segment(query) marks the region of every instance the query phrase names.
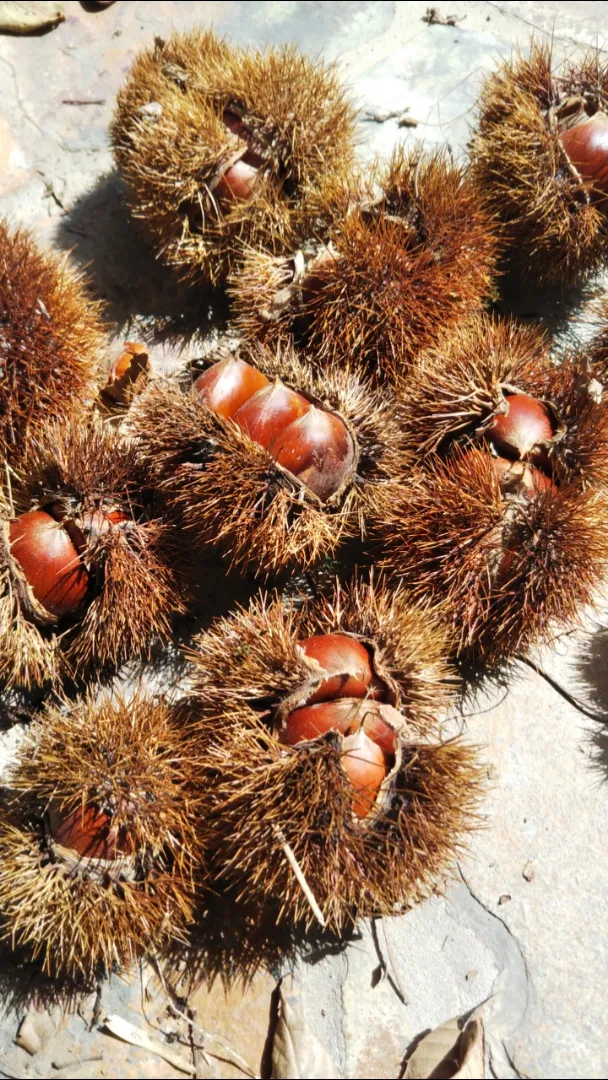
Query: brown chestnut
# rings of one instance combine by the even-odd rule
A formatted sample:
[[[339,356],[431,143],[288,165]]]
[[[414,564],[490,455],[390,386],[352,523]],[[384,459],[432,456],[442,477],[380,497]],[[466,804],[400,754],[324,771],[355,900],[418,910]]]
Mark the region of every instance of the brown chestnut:
[[[121,379],[134,367],[147,369],[149,356],[148,349],[144,346],[140,344],[131,342],[126,342],[123,352],[118,356],[111,369],[108,381],[111,384]]]
[[[240,159],[227,169],[214,187],[213,192],[216,197],[225,202],[236,201],[247,201],[252,197],[255,184],[259,171],[256,167],[248,163],[244,159]]]
[[[266,449],[282,431],[296,419],[310,410],[310,403],[301,395],[290,389],[278,380],[256,393],[234,413],[233,419],[250,437],[254,441]]]
[[[85,601],[89,586],[89,577],[86,569],[80,560],[79,554],[65,528],[44,511],[31,511],[12,521],[9,530],[11,554],[19,565],[37,601],[53,615],[60,617],[77,611]]]
[[[295,420],[269,444],[268,450],[280,465],[302,481],[322,500],[327,500],[341,488],[351,473],[355,460],[355,451],[353,441],[343,421],[336,414],[311,406],[306,414]]]
[[[339,698],[363,698],[368,696],[379,697],[384,689],[383,684],[374,675],[368,649],[356,639],[340,634],[329,634],[310,637],[297,643],[299,647],[309,659],[316,661],[323,672],[327,672],[328,676],[308,700],[310,705]]]
[[[608,194],[608,115],[601,110],[586,120],[562,132],[559,137],[561,144],[571,163],[575,167],[582,178],[603,194]]]
[[[521,493],[531,498],[550,490],[556,490],[556,486],[552,479],[534,465],[524,461],[511,461],[505,458],[488,455],[492,463],[494,470],[503,492]]]
[[[353,812],[360,817],[366,817],[372,810],[377,798],[379,790],[387,775],[387,768],[383,750],[361,729],[344,740],[344,752],[341,758],[341,764],[355,792],[353,803]]]
[[[542,444],[552,439],[555,434],[555,428],[549,409],[543,403],[527,394],[507,394],[505,397],[506,411],[495,416],[491,424],[486,430],[486,435],[500,455],[513,459],[530,457],[533,461],[537,456],[544,464],[547,453],[543,453]]]
[[[50,832],[54,840],[63,847],[72,851],[81,857],[100,859],[112,861],[134,851],[132,838],[126,828],[114,826],[112,817],[93,804],[82,806],[69,810],[51,803],[48,812]]]
[[[269,385],[269,381],[263,373],[241,359],[229,357],[213,365],[200,375],[194,384],[195,393],[208,408],[222,416],[229,418],[258,391]]]
[[[336,731],[344,735],[352,734],[361,727],[389,758],[396,750],[396,733],[394,728],[388,723],[383,714],[387,711],[399,723],[402,718],[392,707],[381,705],[377,701],[341,698],[335,700],[302,707],[293,711],[287,719],[281,735],[281,740],[288,745],[296,745],[301,742],[312,740],[329,731]]]
[[[280,738],[285,744],[294,746],[302,742],[312,740],[330,731],[336,731],[344,735],[351,731],[354,726],[358,728],[361,724],[364,706],[360,700],[342,698],[302,707],[295,710],[289,715]]]

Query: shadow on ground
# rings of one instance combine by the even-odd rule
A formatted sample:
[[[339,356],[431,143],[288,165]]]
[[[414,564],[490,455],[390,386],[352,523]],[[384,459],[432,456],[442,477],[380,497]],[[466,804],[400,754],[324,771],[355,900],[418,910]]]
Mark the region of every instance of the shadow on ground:
[[[117,173],[106,174],[61,220],[55,239],[57,246],[71,252],[73,259],[87,272],[94,293],[106,302],[106,318],[124,334],[134,334],[147,340],[182,345],[194,339],[203,339],[213,331],[218,332],[227,326],[228,304],[224,293],[188,287],[181,283],[174,272],[156,259],[146,240],[140,224],[132,219],[125,202],[123,186]]]
[[[594,766],[604,782],[608,782],[608,628],[601,628],[588,635],[579,663],[578,675],[583,688],[585,698],[597,715],[591,735],[590,755]]]

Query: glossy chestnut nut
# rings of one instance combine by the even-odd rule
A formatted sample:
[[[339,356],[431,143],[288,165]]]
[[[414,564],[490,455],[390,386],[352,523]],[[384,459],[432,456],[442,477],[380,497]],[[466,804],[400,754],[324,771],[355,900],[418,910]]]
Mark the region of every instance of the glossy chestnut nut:
[[[549,409],[541,402],[527,394],[507,394],[505,397],[506,411],[495,416],[492,423],[486,431],[486,435],[501,456],[513,459],[531,457],[532,461],[536,458],[544,464],[547,460],[541,444],[552,439],[555,433],[555,428]]]
[[[353,801],[353,812],[362,819],[372,811],[382,784],[388,774],[383,750],[361,729],[344,740],[344,752],[341,758],[341,764],[355,793]]]
[[[341,418],[333,413],[311,406],[306,414],[295,420],[269,444],[268,450],[280,465],[302,481],[322,500],[327,500],[340,489],[349,477],[355,463],[355,451],[352,438]]]
[[[143,367],[147,370],[149,354],[147,348],[141,344],[130,342],[126,342],[123,352],[116,359],[110,371],[109,382],[111,384],[121,379],[130,372],[133,367],[139,370]]]
[[[227,169],[214,187],[213,192],[216,197],[225,202],[238,201],[247,201],[252,197],[255,185],[259,172],[258,168],[248,163],[244,159],[240,159]]]
[[[86,569],[81,562],[78,551],[65,528],[44,511],[30,511],[10,523],[9,534],[12,556],[19,565],[37,601],[53,615],[60,617],[77,611],[85,601],[89,586],[89,577]]]
[[[302,742],[310,741],[330,731],[336,731],[343,735],[349,735],[355,732],[361,727],[389,758],[396,751],[396,734],[394,728],[383,718],[383,710],[387,710],[398,722],[402,719],[391,707],[383,706],[373,700],[367,700],[339,698],[335,700],[302,707],[294,710],[288,717],[281,734],[281,741],[288,745],[295,746]]]
[[[561,144],[571,163],[575,167],[582,178],[603,194],[608,194],[608,114],[599,111],[581,123],[562,132],[559,137]]]
[[[356,639],[340,634],[316,635],[299,642],[298,646],[309,659],[316,661],[320,669],[329,675],[307,701],[311,705],[332,700],[336,698],[352,698],[381,697],[384,687],[374,674],[368,649]]]
[[[254,441],[266,449],[288,425],[311,409],[310,404],[304,397],[277,381],[258,391],[234,413],[233,419],[249,436]]]
[[[95,804],[80,805],[70,810],[51,804],[48,810],[50,833],[56,843],[74,852],[81,857],[111,861],[134,852],[134,846],[129,832],[124,826],[119,828],[114,824],[111,816],[100,810]]]
[[[511,461],[505,458],[489,456],[497,478],[504,493],[512,492],[517,494],[521,493],[530,498],[551,490],[558,490],[551,478],[534,465],[524,461]]]
[[[258,391],[269,385],[270,381],[256,368],[240,359],[229,357],[213,365],[200,375],[194,384],[195,391],[201,401],[212,411],[227,418],[231,417]]]

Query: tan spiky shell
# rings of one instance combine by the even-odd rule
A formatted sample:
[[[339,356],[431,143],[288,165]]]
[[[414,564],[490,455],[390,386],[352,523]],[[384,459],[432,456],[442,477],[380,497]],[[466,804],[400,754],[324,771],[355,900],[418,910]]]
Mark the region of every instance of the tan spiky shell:
[[[328,212],[324,234],[318,225],[314,239],[294,254],[278,257],[266,251],[249,250],[230,282],[238,324],[246,335],[273,342],[288,331],[311,346],[319,364],[355,360],[384,375],[405,373],[414,356],[437,339],[440,333],[480,308],[491,292],[497,245],[491,220],[471,179],[444,151],[424,152],[420,147],[407,151],[401,146],[384,167],[377,165],[375,180],[381,194],[373,198],[368,189],[333,191],[327,195]]]
[[[316,373],[303,356],[297,354],[290,345],[280,344],[274,352],[256,344],[242,352],[243,358],[272,378],[277,378],[343,417],[359,449],[356,472],[337,494],[323,503],[309,489],[270,458],[269,454],[231,421],[215,415],[190,393],[168,383],[156,382],[135,407],[132,420],[144,467],[150,469],[152,481],[168,505],[178,511],[183,528],[201,548],[221,550],[231,562],[265,576],[291,566],[308,567],[321,558],[332,554],[345,537],[365,535],[375,515],[379,489],[395,485],[408,463],[403,452],[399,425],[392,403],[371,386],[355,368],[327,367],[323,373]]]
[[[472,448],[466,452],[453,451],[447,460],[433,454],[385,507],[381,536],[385,554],[382,562],[394,579],[408,585],[416,599],[447,604],[451,626],[458,636],[458,651],[463,657],[486,664],[499,663],[551,639],[557,628],[574,626],[584,606],[592,603],[608,567],[608,542],[605,526],[607,509],[604,491],[569,482],[531,498],[519,498],[505,504],[489,454]]]
[[[65,258],[40,250],[32,234],[22,229],[12,229],[5,220],[0,219],[0,459],[6,455],[12,460],[22,453],[25,441],[38,430],[48,417],[66,418],[93,395],[98,374],[99,353],[104,343],[99,304],[88,298],[82,278],[69,265]]]
[[[201,859],[197,823],[201,803],[196,787],[197,765],[195,748],[174,708],[165,702],[153,700],[138,692],[129,699],[91,693],[74,704],[47,708],[20,750],[0,823],[0,907],[4,935],[16,946],[26,946],[49,973],[91,979],[118,966],[128,968],[135,960],[185,936],[192,915],[195,871]],[[95,806],[111,821],[110,833],[123,830],[129,839],[130,853],[106,859],[81,855],[64,847],[53,838],[53,815]]]
[[[210,773],[205,783],[210,810],[204,819],[214,846],[216,871],[236,888],[244,900],[261,908],[275,902],[279,921],[312,923],[314,915],[285,854],[285,844],[292,851],[329,928],[340,933],[358,917],[394,913],[426,894],[448,868],[471,826],[480,783],[473,751],[458,741],[442,744],[438,734],[441,711],[453,696],[445,639],[430,610],[413,605],[401,588],[390,594],[381,581],[367,586],[356,582],[343,591],[337,586],[333,597],[294,608],[283,605],[278,597],[262,598],[222,620],[198,638],[190,655],[195,667],[194,681],[198,710],[197,728]],[[355,635],[372,649],[375,668],[386,681],[405,720],[399,736],[396,764],[370,818],[354,820],[351,790],[340,763],[340,736],[332,733],[296,747],[283,746],[273,730],[273,717],[288,696],[304,701],[319,680],[298,649],[298,641],[311,634],[334,632]]]
[[[233,48],[209,31],[195,30],[172,38],[140,53],[119,96],[112,131],[116,159],[127,186],[132,212],[143,221],[160,255],[187,279],[218,283],[232,266],[240,242],[255,244],[277,253],[290,250],[313,225],[322,186],[333,176],[342,176],[352,164],[354,113],[333,67],[307,58],[291,45],[261,51]],[[264,161],[250,200],[223,205],[214,197],[214,189],[225,169],[242,156],[249,144],[225,126],[222,115],[227,108],[239,116]]]
[[[518,53],[487,78],[478,104],[478,119],[470,149],[473,174],[492,211],[503,224],[503,237],[515,269],[543,283],[572,283],[598,268],[606,257],[608,239],[605,211],[571,163],[559,140],[559,109],[571,107],[573,98],[596,109],[608,110],[608,66],[600,52],[590,53],[582,63],[555,64],[551,46],[532,42],[529,59]]]
[[[3,538],[0,556],[0,673],[5,682],[31,687],[63,677],[81,678],[93,671],[113,670],[129,660],[148,654],[155,640],[171,636],[173,614],[183,611],[183,584],[176,573],[170,525],[161,519],[143,489],[143,477],[134,448],[107,426],[93,420],[61,424],[47,424],[33,443],[12,486],[10,503],[5,494],[1,507]],[[8,521],[32,509],[41,509],[51,504],[61,504],[67,519],[77,521],[89,510],[118,511],[126,516],[124,526],[92,538],[81,557],[94,576],[93,591],[85,610],[68,621],[54,618],[34,603],[10,554],[6,531]]]
[[[447,452],[455,439],[464,447],[483,439],[485,430],[492,417],[504,410],[505,393],[523,393],[547,402],[560,433],[548,452],[553,475],[569,483],[605,486],[608,481],[608,408],[592,386],[586,356],[573,354],[565,357],[560,365],[552,364],[549,339],[539,329],[481,315],[460,326],[438,345],[422,354],[402,388],[401,398],[404,440],[413,453],[424,456],[438,451]]]

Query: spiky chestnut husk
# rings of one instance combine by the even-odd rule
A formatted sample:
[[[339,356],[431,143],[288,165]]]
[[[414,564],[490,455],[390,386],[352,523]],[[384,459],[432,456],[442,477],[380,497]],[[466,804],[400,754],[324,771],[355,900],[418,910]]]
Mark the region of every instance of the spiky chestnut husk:
[[[147,655],[156,639],[170,636],[173,614],[183,611],[183,586],[172,564],[171,527],[159,517],[144,492],[144,480],[134,448],[106,425],[79,422],[48,425],[31,445],[11,492],[11,502],[4,495],[0,504],[0,677],[10,685],[39,686],[63,677],[77,678],[117,667],[138,656]],[[16,555],[11,555],[11,522],[30,510],[50,510],[59,527],[80,539],[79,556],[91,582],[84,604],[66,616],[52,613],[36,599]],[[107,515],[116,522],[106,528]]]
[[[573,482],[531,492],[518,486],[506,496],[494,467],[495,459],[485,450],[474,448],[463,451],[455,448],[446,459],[433,454],[390,502],[386,501],[381,537],[385,553],[383,563],[394,579],[405,583],[419,601],[446,603],[450,623],[457,636],[460,656],[477,664],[499,664],[534,646],[550,640],[557,626],[574,626],[584,605],[592,604],[608,563],[608,541],[605,528],[607,505],[603,490]]]
[[[152,481],[168,505],[178,512],[183,529],[202,549],[220,549],[231,562],[265,576],[293,566],[304,568],[333,553],[344,538],[365,535],[375,517],[379,491],[397,485],[408,461],[403,452],[400,428],[393,406],[355,371],[328,366],[322,375],[315,373],[305,358],[283,343],[274,352],[257,345],[243,352],[243,358],[271,378],[276,377],[318,404],[340,415],[356,445],[356,465],[342,488],[325,501],[275,461],[237,425],[211,411],[192,393],[186,393],[169,383],[156,382],[134,408],[132,420],[144,466],[150,470]]]
[[[559,138],[563,133],[566,137],[578,129],[567,126],[577,119],[577,109],[584,113],[608,112],[608,67],[600,52],[590,53],[582,63],[566,63],[553,70],[552,48],[532,42],[529,59],[517,54],[486,79],[478,107],[478,121],[470,149],[473,174],[496,217],[503,222],[503,235],[512,263],[522,273],[542,283],[573,283],[597,269],[604,262],[608,249],[606,222],[605,175],[595,181],[583,177]]]
[[[457,741],[441,745],[438,732],[440,713],[451,700],[457,684],[446,661],[446,640],[429,607],[415,606],[401,588],[389,593],[381,581],[368,585],[354,582],[343,591],[337,586],[332,597],[290,608],[277,597],[260,598],[221,621],[197,639],[189,655],[194,664],[194,694],[198,704],[197,728],[209,770],[205,783],[210,809],[204,820],[213,844],[216,871],[257,907],[276,902],[279,921],[312,923],[313,914],[286,858],[281,844],[289,844],[330,929],[339,933],[360,917],[393,913],[427,894],[452,861],[473,821],[480,780],[473,751]],[[342,737],[334,731],[293,747],[281,742],[281,725],[289,710],[312,699],[325,675],[298,644],[310,636],[330,633],[348,634],[368,647],[376,675],[384,683],[387,701],[402,714],[402,724],[394,726],[397,746],[394,762],[371,812],[362,818],[353,814],[353,792],[341,763]]]
[[[287,332],[312,346],[319,364],[356,360],[385,375],[405,372],[417,352],[436,341],[441,332],[478,310],[491,293],[497,246],[492,222],[470,177],[443,150],[427,154],[420,148],[408,151],[400,147],[386,166],[377,168],[375,180],[381,194],[375,197],[361,187],[356,195],[345,188],[328,192],[326,229],[316,228],[315,238],[295,254],[277,257],[266,251],[250,249],[230,281],[238,325],[247,336],[274,342]]]
[[[67,418],[94,394],[98,368],[98,355],[104,341],[99,305],[88,298],[81,277],[70,268],[66,259],[39,249],[32,234],[22,229],[13,230],[5,220],[0,219],[0,457],[8,456],[11,460],[22,453],[25,442],[36,433],[48,417]]]
[[[10,779],[7,809],[0,822],[0,910],[4,933],[17,946],[26,946],[50,974],[91,978],[117,967],[129,967],[136,959],[184,936],[192,918],[195,874],[202,858],[197,826],[201,810],[196,749],[176,708],[138,692],[128,699],[92,692],[69,707],[48,707],[22,747]]]
[[[473,445],[490,447],[495,438],[496,425],[508,413],[510,395],[529,395],[541,404],[553,434],[539,440],[527,457],[538,465],[557,483],[587,487],[608,485],[608,407],[594,391],[585,357],[572,355],[557,366],[551,362],[548,339],[537,329],[482,316],[471,320],[446,336],[438,346],[421,355],[411,372],[411,378],[402,386],[400,398],[405,442],[409,450],[418,455],[447,454],[456,443],[462,448]]]
[[[186,34],[177,34],[140,54],[119,96],[112,131],[116,159],[128,189],[131,212],[144,222],[160,255],[186,279],[219,283],[233,264],[239,244],[258,245],[277,254],[294,249],[300,237],[313,231],[321,189],[333,177],[344,177],[353,162],[354,113],[333,67],[308,59],[291,45],[261,51],[232,48],[212,33],[195,30]],[[251,154],[258,166],[250,190],[233,200],[222,196],[227,170]],[[223,121],[228,114],[230,127]]]

